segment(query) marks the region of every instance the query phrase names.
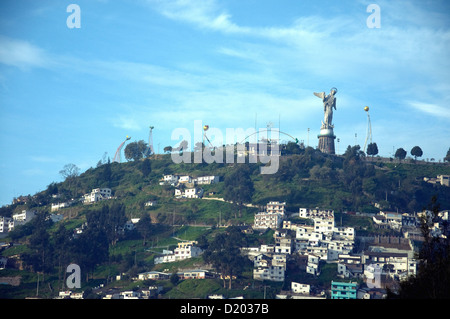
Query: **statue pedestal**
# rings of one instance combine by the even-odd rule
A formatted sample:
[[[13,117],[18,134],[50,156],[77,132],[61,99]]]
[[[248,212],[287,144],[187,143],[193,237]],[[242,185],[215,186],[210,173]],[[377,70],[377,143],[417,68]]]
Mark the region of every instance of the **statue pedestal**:
[[[319,150],[324,153],[329,154],[335,154],[335,148],[334,141],[336,137],[333,132],[333,128],[321,128],[319,136],[318,134],[319,142]]]

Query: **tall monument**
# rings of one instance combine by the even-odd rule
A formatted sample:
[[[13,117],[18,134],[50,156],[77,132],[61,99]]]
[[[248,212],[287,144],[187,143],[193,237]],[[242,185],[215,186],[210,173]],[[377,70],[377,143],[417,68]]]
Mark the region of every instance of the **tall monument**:
[[[336,137],[333,131],[334,125],[332,124],[333,110],[334,108],[336,111],[336,100],[335,96],[337,92],[337,89],[333,87],[330,91],[330,94],[326,95],[325,92],[318,93],[314,92],[314,95],[322,99],[324,107],[324,119],[322,122],[320,133],[318,136],[319,140],[319,150],[324,153],[331,154],[335,154],[335,148],[334,141]]]

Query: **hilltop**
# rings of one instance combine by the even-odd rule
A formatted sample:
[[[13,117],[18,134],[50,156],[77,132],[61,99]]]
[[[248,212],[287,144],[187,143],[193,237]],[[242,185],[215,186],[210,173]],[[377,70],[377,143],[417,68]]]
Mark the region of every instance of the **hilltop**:
[[[365,157],[358,147],[349,147],[343,156],[330,156],[311,148],[299,150],[299,154],[281,156],[277,173],[265,175],[259,173],[261,164],[233,164],[203,163],[197,164],[173,163],[169,154],[155,155],[148,159],[121,163],[99,163],[96,168],[91,168],[79,175],[68,178],[63,182],[50,184],[45,191],[36,194],[29,198],[25,207],[48,210],[51,203],[77,200],[93,189],[106,187],[111,188],[115,199],[125,205],[128,217],[141,217],[146,201],[158,201],[159,205],[147,209],[151,214],[154,221],[163,223],[170,211],[172,223],[174,216],[181,221],[186,222],[191,219],[210,224],[217,222],[217,216],[209,213],[211,207],[223,209],[222,221],[230,221],[234,215],[226,203],[196,200],[192,201],[179,201],[174,198],[174,187],[159,185],[159,181],[167,174],[189,175],[194,177],[210,175],[220,176],[221,183],[203,186],[205,197],[224,198],[224,180],[240,167],[245,166],[249,172],[254,186],[254,191],[248,204],[263,206],[270,200],[286,201],[289,211],[295,212],[301,207],[318,207],[340,211],[376,212],[380,209],[404,212],[421,211],[432,196],[436,195],[443,208],[450,207],[450,195],[449,188],[424,182],[424,177],[433,178],[441,174],[450,175],[450,163],[430,163]],[[20,203],[2,210],[9,211],[23,209],[24,204]],[[186,211],[186,206],[198,206],[193,210],[196,216],[190,216]],[[76,212],[85,207],[79,205],[70,209]],[[244,213],[244,221],[252,222]]]

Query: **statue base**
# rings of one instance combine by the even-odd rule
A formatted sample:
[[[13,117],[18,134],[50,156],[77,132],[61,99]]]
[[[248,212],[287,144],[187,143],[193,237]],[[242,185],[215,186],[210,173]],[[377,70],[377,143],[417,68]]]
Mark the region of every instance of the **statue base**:
[[[324,153],[329,154],[335,154],[335,148],[334,141],[336,138],[335,134],[334,136],[333,128],[321,128],[320,133],[318,136],[319,140],[319,150]]]

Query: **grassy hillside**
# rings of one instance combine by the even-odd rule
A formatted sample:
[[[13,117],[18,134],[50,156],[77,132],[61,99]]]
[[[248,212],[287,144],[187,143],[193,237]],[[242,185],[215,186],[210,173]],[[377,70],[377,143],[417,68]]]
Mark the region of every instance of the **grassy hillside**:
[[[396,210],[407,212],[418,211],[427,206],[432,196],[437,196],[442,209],[450,209],[450,192],[448,187],[425,183],[422,177],[435,177],[439,174],[450,174],[449,164],[368,161],[355,149],[350,148],[343,156],[327,156],[309,147],[297,154],[280,157],[278,173],[271,175],[260,175],[260,164],[174,164],[169,155],[158,155],[144,160],[121,163],[105,163],[59,183],[52,183],[46,190],[35,195],[25,204],[17,204],[2,208],[0,214],[5,217],[29,207],[40,212],[49,212],[52,203],[76,200],[72,206],[59,210],[65,220],[48,228],[49,243],[56,244],[55,237],[59,230],[59,223],[70,233],[85,222],[91,214],[115,203],[122,205],[127,219],[149,215],[153,224],[151,233],[144,244],[142,236],[136,231],[130,232],[108,247],[107,260],[96,266],[83,283],[83,290],[105,282],[108,287],[126,287],[130,289],[145,284],[128,281],[114,282],[115,276],[124,273],[130,278],[140,272],[152,270],[167,270],[173,272],[183,268],[200,268],[204,266],[202,258],[162,265],[154,265],[153,260],[164,249],[173,249],[179,240],[196,240],[213,238],[216,233],[224,230],[216,225],[252,224],[255,213],[263,209],[270,200],[286,201],[288,213],[297,213],[300,207],[317,207],[335,209],[337,218],[345,225],[352,226],[360,233],[369,234],[374,231],[370,218],[340,214],[344,211],[378,212],[375,203],[383,209]],[[17,256],[15,269],[2,270],[1,277],[21,277],[20,287],[0,285],[0,298],[21,298],[35,295],[38,278],[36,271],[22,257],[34,249],[29,242],[35,242],[32,222],[14,230],[4,241],[14,241],[17,245],[2,252],[5,257]],[[188,297],[203,298],[207,292],[234,296],[261,297],[265,283],[253,282],[250,268],[237,282],[235,291],[223,289],[221,280],[209,280],[194,282],[182,282],[175,285],[167,281],[159,283],[165,288],[164,295],[171,298]],[[221,183],[202,186],[205,192],[205,199],[175,199],[174,187],[158,184],[164,174],[184,174],[194,176],[217,175],[221,177]],[[254,189],[249,202],[240,211],[236,205],[222,200],[226,195],[229,181],[225,182],[229,176],[242,166],[248,168]],[[61,268],[54,265],[46,270],[45,278],[39,278],[41,283],[39,295],[45,297],[54,296],[61,285]],[[85,206],[78,200],[84,194],[99,186],[112,188],[114,199]],[[247,236],[248,243],[255,246],[273,240],[270,232],[261,237],[257,234]],[[324,284],[335,275],[335,268],[327,267],[320,284]],[[305,275],[294,272],[287,278],[295,278]],[[154,207],[144,205],[150,200],[158,202]],[[251,289],[242,290],[249,282],[253,283]],[[274,284],[274,291],[280,287]],[[301,277],[307,281],[313,279]]]

